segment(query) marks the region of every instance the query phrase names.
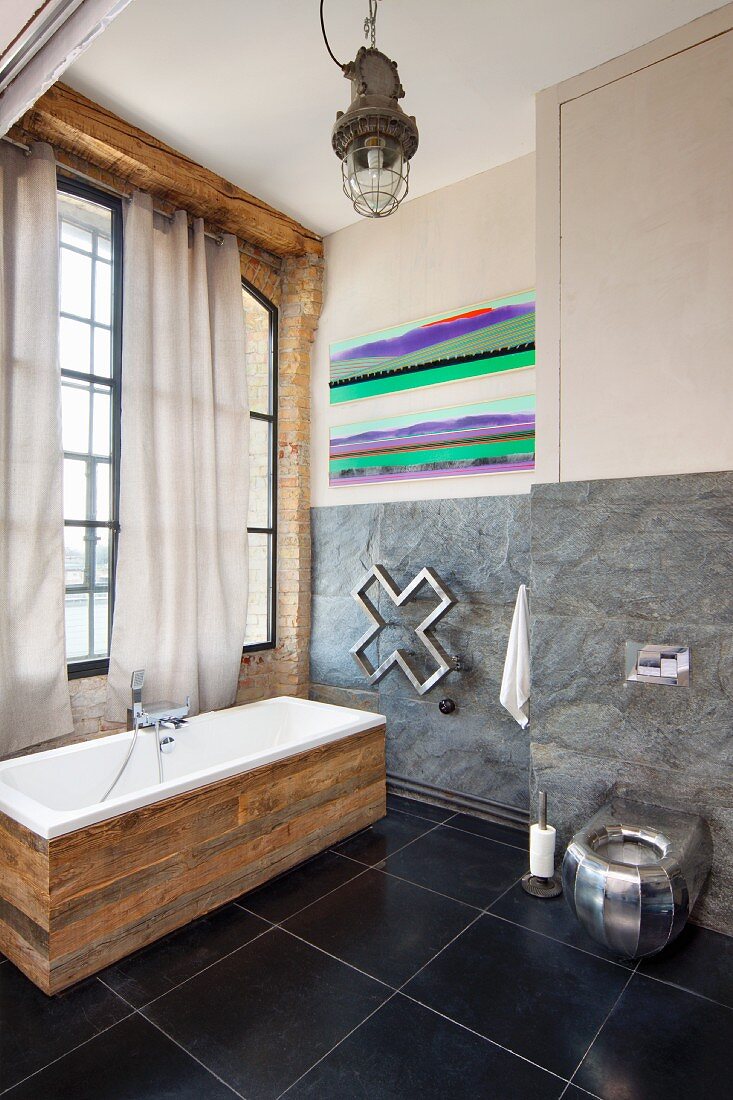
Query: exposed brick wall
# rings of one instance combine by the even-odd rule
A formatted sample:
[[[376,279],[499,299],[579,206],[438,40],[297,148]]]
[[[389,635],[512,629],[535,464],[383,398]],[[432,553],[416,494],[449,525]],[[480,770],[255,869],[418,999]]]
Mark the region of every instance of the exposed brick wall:
[[[278,694],[307,696],[309,675],[310,597],[310,356],[322,304],[323,261],[321,257],[308,256],[285,260],[281,272],[279,306],[279,365],[277,607],[276,648],[243,656],[237,701],[245,702]]]

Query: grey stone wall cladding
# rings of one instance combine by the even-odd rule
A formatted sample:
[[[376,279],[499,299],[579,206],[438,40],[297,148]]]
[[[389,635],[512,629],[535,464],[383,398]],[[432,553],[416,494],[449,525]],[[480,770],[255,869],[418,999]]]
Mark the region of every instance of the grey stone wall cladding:
[[[517,587],[529,578],[529,497],[515,496],[316,508],[312,512],[313,543],[311,673],[312,696],[372,710],[387,715],[389,772],[400,776],[523,808],[528,806],[529,738],[500,706],[498,698],[505,651]],[[348,651],[369,624],[349,593],[365,573],[376,562],[384,564],[398,585],[403,586],[426,564],[434,567],[459,601],[435,631],[446,651],[462,657],[466,670],[451,674],[421,699],[397,668],[370,690]],[[412,630],[436,599],[428,587],[421,598],[398,609],[376,584],[368,592],[389,624],[369,654],[375,665],[398,645],[420,654]],[[436,704],[448,694],[459,706],[455,715],[442,716]]]
[[[613,792],[702,813],[710,823],[714,842],[713,874],[694,914],[701,923],[733,933],[733,472],[534,486],[531,496],[491,497],[313,509],[313,614],[311,664],[314,697],[386,714],[388,726],[388,769],[411,779],[524,808],[536,805],[536,790],[547,789],[551,816],[563,845]],[[451,674],[422,700],[395,669],[374,690],[367,687],[347,650],[367,627],[349,592],[373,562],[383,562],[399,584],[406,584],[424,564],[432,565],[460,600],[437,630],[444,647],[465,659],[466,671]],[[530,583],[532,690],[530,731],[522,731],[498,703],[499,686],[516,591],[521,582]],[[625,640],[689,643],[692,649],[692,684],[688,690],[624,683]],[[389,622],[374,661],[398,644],[411,648],[409,623],[419,621],[421,608],[396,609],[384,595],[378,605]],[[436,705],[444,694],[458,703],[458,713],[444,718]]]
[[[547,789],[551,816],[563,844],[613,792],[703,814],[710,824],[714,843],[713,873],[694,915],[700,922],[733,934],[733,493],[733,472],[535,486],[531,498],[532,804],[537,790]],[[626,684],[623,678],[625,640],[689,643],[692,651],[692,682],[688,689]]]

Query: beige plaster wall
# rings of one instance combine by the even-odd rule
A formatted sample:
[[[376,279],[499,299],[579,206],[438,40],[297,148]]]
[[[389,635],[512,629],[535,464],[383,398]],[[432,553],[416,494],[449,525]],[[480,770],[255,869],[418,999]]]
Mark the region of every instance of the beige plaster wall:
[[[733,371],[730,364],[733,347],[733,98],[733,4],[629,54],[539,95],[537,117],[538,229],[538,481],[613,478],[716,470],[733,468]]]
[[[534,391],[534,369],[414,390],[401,394],[329,406],[329,346],[331,342],[533,287],[535,275],[534,245],[535,180],[534,155],[529,155],[406,203],[395,214],[382,221],[364,220],[326,238],[324,304],[314,348],[311,391],[312,409],[312,504],[316,506],[390,500],[477,496],[528,492],[533,477],[530,473],[498,474],[390,483],[378,485],[328,487],[328,442],[330,426],[398,414],[414,409],[427,410]]]

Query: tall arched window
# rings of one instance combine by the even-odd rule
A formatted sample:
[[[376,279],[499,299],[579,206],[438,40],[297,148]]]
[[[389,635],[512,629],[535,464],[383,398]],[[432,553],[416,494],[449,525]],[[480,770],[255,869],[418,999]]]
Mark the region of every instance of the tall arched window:
[[[248,282],[243,279],[243,300],[247,338],[246,362],[250,405],[250,498],[247,526],[249,547],[249,595],[245,651],[265,649],[275,646],[276,604],[277,473],[277,338],[278,316],[276,307]]]

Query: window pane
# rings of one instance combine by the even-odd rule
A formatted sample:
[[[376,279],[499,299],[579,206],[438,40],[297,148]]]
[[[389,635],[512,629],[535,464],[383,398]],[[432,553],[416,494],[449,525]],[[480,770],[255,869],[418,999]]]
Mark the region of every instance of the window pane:
[[[92,260],[87,256],[62,248],[60,256],[60,307],[62,312],[74,314],[81,317],[89,318],[91,314],[91,294]]]
[[[109,456],[111,449],[111,405],[109,389],[95,388],[93,399],[93,431],[92,446],[94,455]]]
[[[269,641],[269,560],[271,535],[249,533],[248,537],[249,551],[249,592],[246,631],[244,645],[252,645]]]
[[[101,462],[96,464],[96,513],[93,518],[100,521],[108,521],[110,517],[110,464],[107,462]]]
[[[271,423],[252,418],[250,422],[250,490],[248,527],[270,527],[270,489]]]
[[[64,500],[64,518],[68,520],[82,520],[87,518],[87,487],[86,462],[82,460],[64,458],[63,490]]]
[[[91,529],[90,533],[95,536],[94,553],[95,575],[95,585],[98,587],[106,587],[109,583],[109,547],[110,533],[109,528],[101,528]]]
[[[62,218],[60,228],[60,234],[61,242],[84,250],[88,252],[92,252],[92,233]]]
[[[109,377],[111,372],[111,332],[107,329],[95,327],[93,331],[93,350],[94,354],[93,367],[93,373],[102,377]]]
[[[105,656],[108,652],[109,614],[109,591],[94,593],[94,620],[93,624],[94,634],[94,642],[91,655],[95,657]]]
[[[75,586],[82,586],[87,584],[86,564],[86,544],[85,537],[87,533],[87,528],[66,527],[64,533],[64,555],[65,583],[66,587]]]
[[[82,384],[69,383],[63,382],[62,387],[62,428],[63,450],[81,453],[87,453],[89,444],[89,407],[90,398],[89,387]]]
[[[60,345],[60,365],[62,370],[70,370],[82,373],[89,373],[90,367],[90,339],[91,333],[90,326],[85,323],[62,317],[60,321],[59,337]]]
[[[246,365],[249,395],[250,409],[257,412],[271,413],[270,345],[270,330],[271,314],[250,292],[243,288],[243,302],[245,317],[246,343]]]
[[[77,660],[87,658],[89,651],[89,595],[85,593],[67,593],[65,601],[66,649],[67,660]]]
[[[104,324],[110,324],[111,320],[111,264],[99,261],[95,265],[95,321]]]
[[[113,319],[113,264],[118,261],[112,247],[114,217],[118,217],[102,198],[99,202],[71,192],[59,187],[61,288],[60,311],[75,317],[60,316],[60,360],[62,371],[96,375],[120,383],[113,373],[115,367]],[[62,423],[64,450],[64,512],[66,521],[109,522],[113,487],[112,448],[114,407],[112,386],[88,383],[65,377],[62,382]],[[108,654],[111,575],[117,534],[108,527],[65,527],[66,630],[68,661],[73,662],[103,658]],[[83,459],[68,457],[73,452],[87,456]]]

